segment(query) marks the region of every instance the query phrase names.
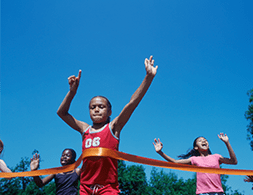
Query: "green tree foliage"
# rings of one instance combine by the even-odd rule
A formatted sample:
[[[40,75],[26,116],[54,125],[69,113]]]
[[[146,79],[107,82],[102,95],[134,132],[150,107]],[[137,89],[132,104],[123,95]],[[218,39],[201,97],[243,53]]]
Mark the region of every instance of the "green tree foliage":
[[[157,195],[155,194],[164,195],[168,194],[175,195],[182,195],[195,194],[196,189],[195,180],[193,179],[189,179],[185,182],[181,177],[179,180],[176,174],[172,172],[168,173],[165,173],[162,169],[159,173],[156,168],[152,168],[149,185],[149,194],[152,195]]]
[[[249,97],[249,104],[248,109],[245,113],[245,118],[250,121],[249,125],[247,125],[247,138],[250,142],[251,150],[253,150],[253,89],[252,89],[248,91],[247,94]]]
[[[125,194],[130,195],[128,194],[137,195],[147,194],[147,188],[148,184],[147,183],[145,171],[143,166],[141,165],[136,165],[126,166],[125,162],[123,161],[119,161],[118,166],[118,176],[119,186],[121,193],[119,194]]]
[[[53,182],[51,182],[45,186],[43,188],[45,195],[55,195],[56,193],[56,186],[55,182],[51,181]]]

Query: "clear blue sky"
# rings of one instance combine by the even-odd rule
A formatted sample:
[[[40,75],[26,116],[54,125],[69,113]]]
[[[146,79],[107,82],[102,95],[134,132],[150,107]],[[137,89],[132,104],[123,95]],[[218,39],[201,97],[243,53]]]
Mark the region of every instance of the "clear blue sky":
[[[162,160],[154,150],[152,143],[154,138],[161,138],[164,145],[164,152],[175,158],[190,148],[195,137],[202,135],[209,139],[211,151],[227,157],[228,153],[224,143],[216,135],[221,132],[227,133],[239,161],[237,166],[224,165],[223,168],[253,169],[253,153],[246,138],[246,127],[249,123],[244,116],[248,103],[247,91],[253,88],[253,54],[253,16],[252,12],[253,2],[249,0],[241,1],[198,1],[194,0],[172,1],[161,0],[131,1],[68,1],[64,0],[58,1],[14,1],[2,0],[1,5],[1,127],[0,135],[5,145],[3,158],[9,167],[13,167],[25,156],[30,157],[34,149],[39,150],[42,158],[41,169],[60,166],[59,158],[63,149],[69,146],[77,151],[78,157],[81,153],[81,136],[69,127],[57,116],[56,112],[68,89],[68,76],[76,74],[80,68],[83,72],[79,90],[71,106],[70,113],[80,120],[90,123],[88,107],[89,100],[96,95],[104,95],[111,101],[113,111],[112,118],[116,117],[140,84],[145,75],[144,59],[152,54],[155,60],[155,64],[159,66],[157,74],[148,92],[122,131],[120,142],[120,151],[151,158]],[[238,189],[246,194],[252,194],[251,184],[243,182],[243,176],[230,176],[228,183],[234,190]],[[186,179],[192,177],[194,173],[179,171],[172,171]],[[145,166],[148,177],[152,167]]]

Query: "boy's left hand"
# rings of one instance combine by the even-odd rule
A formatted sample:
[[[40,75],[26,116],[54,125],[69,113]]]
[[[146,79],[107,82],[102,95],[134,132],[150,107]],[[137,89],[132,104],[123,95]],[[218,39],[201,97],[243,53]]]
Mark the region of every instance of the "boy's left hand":
[[[158,66],[155,66],[154,68],[154,62],[152,54],[148,60],[146,57],[145,62],[144,60],[146,72],[148,75],[155,76],[157,71]]]

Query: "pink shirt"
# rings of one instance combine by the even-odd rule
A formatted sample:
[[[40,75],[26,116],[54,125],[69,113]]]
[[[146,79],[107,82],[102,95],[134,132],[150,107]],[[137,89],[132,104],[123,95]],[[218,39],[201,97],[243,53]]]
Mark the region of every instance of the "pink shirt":
[[[216,193],[220,192],[224,192],[222,186],[220,176],[219,174],[202,173],[198,172],[197,173],[197,177],[196,194],[207,193],[215,192]],[[199,156],[190,157],[191,161],[191,164],[194,165],[202,167],[216,168],[220,168],[219,160],[220,156],[219,154],[215,154],[213,155],[209,155],[205,157]]]

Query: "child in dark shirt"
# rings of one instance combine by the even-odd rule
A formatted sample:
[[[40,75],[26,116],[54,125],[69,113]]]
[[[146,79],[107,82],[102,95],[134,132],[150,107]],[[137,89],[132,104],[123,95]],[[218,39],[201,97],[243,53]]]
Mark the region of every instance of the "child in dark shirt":
[[[77,168],[73,170],[73,171],[65,173],[53,174],[46,177],[42,179],[38,176],[33,177],[35,182],[38,187],[42,187],[50,182],[53,178],[55,179],[56,187],[56,195],[77,195],[78,191],[77,187],[78,185],[78,181],[80,177],[81,169]],[[72,149],[65,149],[62,153],[60,160],[62,166],[73,164],[75,161],[76,156],[76,152]],[[30,166],[31,170],[37,170],[39,166],[39,154],[35,154],[31,160]]]

